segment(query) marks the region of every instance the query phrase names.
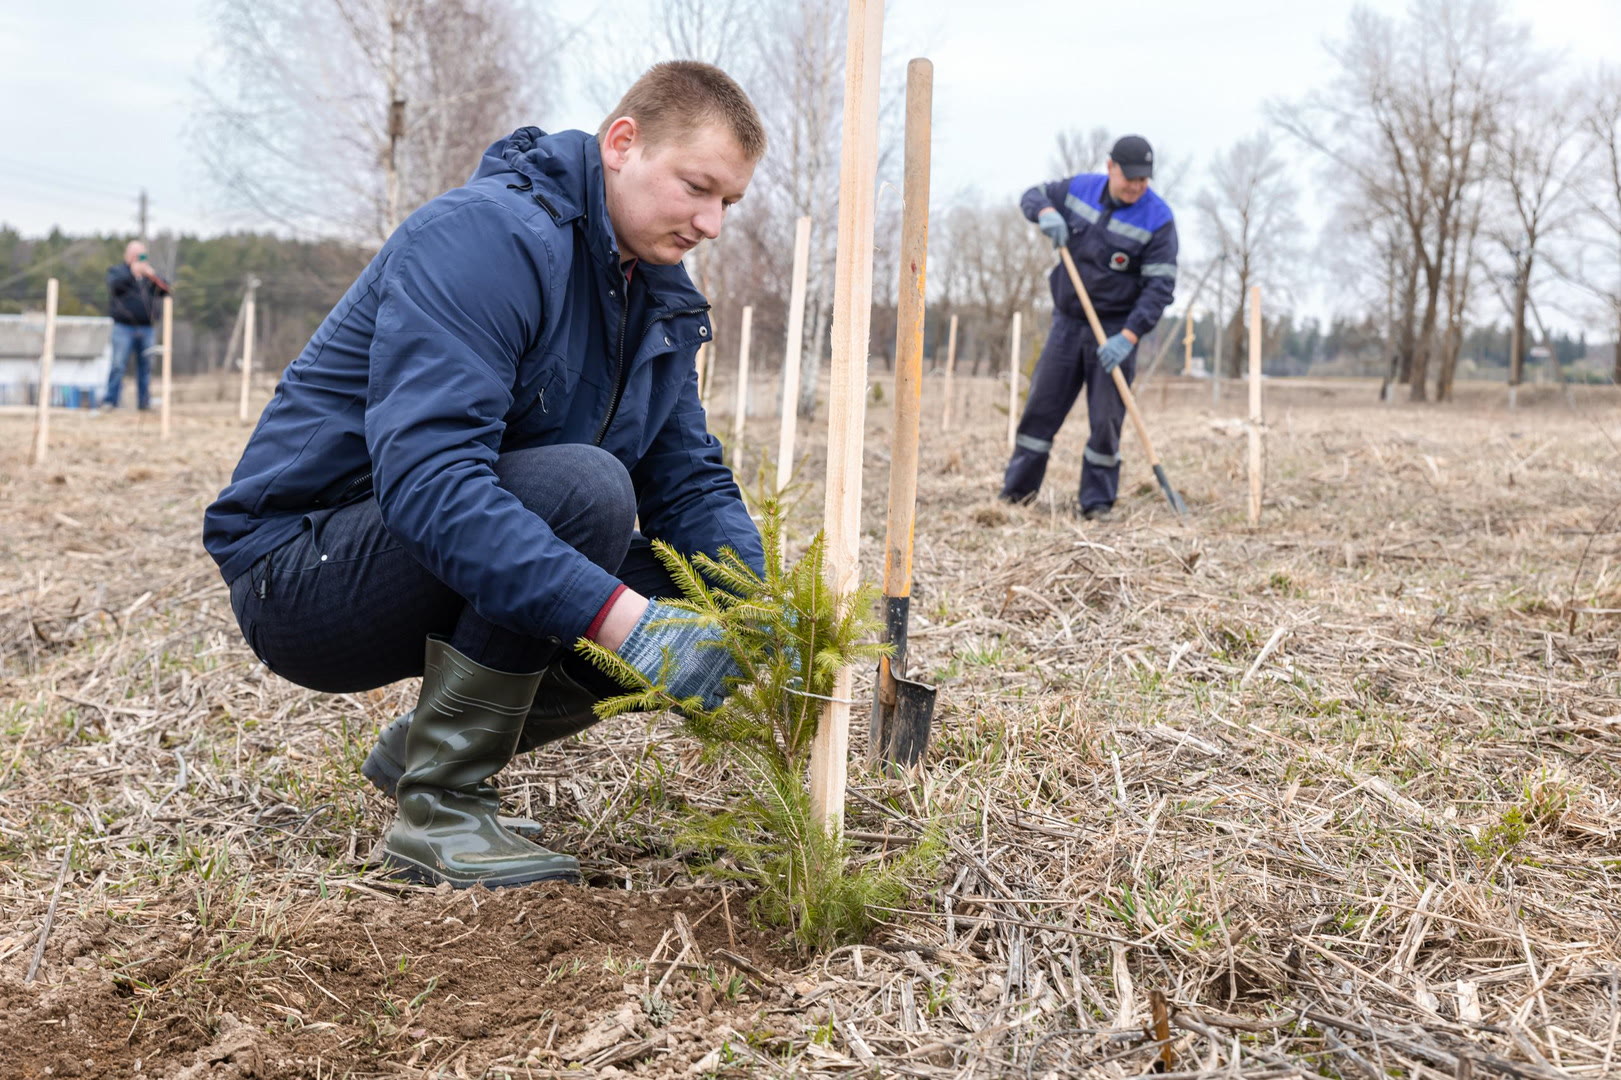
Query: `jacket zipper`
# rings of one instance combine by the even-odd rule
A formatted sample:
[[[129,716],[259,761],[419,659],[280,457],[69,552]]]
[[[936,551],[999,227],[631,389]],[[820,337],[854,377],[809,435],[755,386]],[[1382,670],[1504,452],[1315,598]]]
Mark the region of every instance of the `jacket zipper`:
[[[593,445],[601,446],[618,408],[628,379],[628,370],[624,360],[624,347],[628,318],[628,291],[620,324],[618,348],[618,366],[614,393],[603,422]],[[707,304],[699,307],[675,311],[660,311],[649,319],[643,331],[644,338],[655,322],[661,319],[701,313],[709,309]]]
[[[372,471],[368,470],[347,484],[332,505],[337,506],[344,505],[351,496],[359,494],[370,483],[373,475]]]
[[[594,445],[601,446],[614,417],[623,394],[628,374],[624,356],[625,336],[628,322],[629,300],[627,283],[624,289],[623,304],[618,336],[617,361],[615,388],[603,421],[594,441]]]

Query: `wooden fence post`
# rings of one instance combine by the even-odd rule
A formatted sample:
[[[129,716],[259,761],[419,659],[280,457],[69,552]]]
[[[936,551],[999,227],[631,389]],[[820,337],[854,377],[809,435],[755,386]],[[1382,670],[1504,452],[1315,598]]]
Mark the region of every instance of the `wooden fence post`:
[[[784,357],[781,391],[781,426],[776,466],[777,492],[783,491],[789,483],[794,466],[794,458],[806,298],[811,220],[807,215],[797,218],[788,319],[786,349]]]
[[[952,412],[954,389],[954,373],[958,328],[958,314],[952,314],[949,324],[947,354],[944,381],[944,400],[941,425],[942,433],[950,432],[952,423]]]
[[[250,280],[244,301],[243,328],[242,376],[240,389],[238,417],[240,422],[246,423],[249,419],[249,404],[254,352],[256,307],[256,289],[260,281],[256,278]]]
[[[875,187],[877,159],[878,97],[884,6],[882,0],[849,0],[836,267],[834,295],[825,520],[827,581],[834,594],[842,599],[850,594],[857,583],[861,501],[863,425],[871,309]],[[813,814],[831,833],[840,831],[847,780],[849,726],[853,673],[848,665],[838,675],[812,747],[810,790]]]
[[[162,306],[162,334],[163,335],[161,385],[160,438],[165,440],[169,438],[171,430],[172,366],[173,342],[173,294],[164,294]]]
[[[1249,496],[1248,519],[1252,525],[1259,521],[1262,502],[1262,327],[1260,287],[1251,288],[1251,311],[1249,345],[1249,419],[1248,438],[1249,460]]]
[[[53,277],[47,280],[46,299],[44,317],[44,334],[39,366],[35,436],[30,461],[36,465],[45,462],[48,453],[51,386],[55,350],[56,322],[59,298],[59,280]]]
[[[742,313],[736,395],[736,402],[733,421],[733,444],[730,455],[734,469],[740,467],[748,408],[748,385],[749,381],[753,307],[745,306]]]
[[[1010,452],[1015,448],[1019,418],[1019,396],[1021,323],[1022,313],[1016,311],[1013,315],[1010,333],[1009,395],[1008,416],[1008,447]]]

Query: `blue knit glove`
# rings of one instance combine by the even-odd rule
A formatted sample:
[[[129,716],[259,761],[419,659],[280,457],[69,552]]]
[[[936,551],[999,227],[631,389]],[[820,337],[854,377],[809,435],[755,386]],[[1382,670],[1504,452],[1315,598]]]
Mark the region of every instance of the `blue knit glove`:
[[[1048,208],[1041,211],[1038,215],[1037,222],[1039,229],[1051,239],[1055,248],[1063,245],[1067,242],[1069,231],[1064,218],[1059,212],[1052,208]]]
[[[1130,354],[1134,346],[1122,333],[1117,333],[1106,340],[1100,347],[1098,351],[1098,356],[1101,367],[1105,373],[1110,373]]]
[[[719,629],[705,623],[693,613],[653,600],[619,648],[618,655],[655,685],[662,682],[667,692],[678,698],[698,697],[705,710],[717,708],[726,697],[729,689],[723,680],[741,675],[728,650],[718,644],[721,638]],[[664,667],[668,656],[670,663],[668,670]]]

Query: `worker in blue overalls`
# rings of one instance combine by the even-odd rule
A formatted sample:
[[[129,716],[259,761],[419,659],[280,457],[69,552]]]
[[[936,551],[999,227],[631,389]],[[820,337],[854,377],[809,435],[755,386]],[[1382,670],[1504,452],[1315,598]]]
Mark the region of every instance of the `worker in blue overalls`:
[[[1083,174],[1030,188],[1021,198],[1021,209],[1057,246],[1065,245],[1071,253],[1108,338],[1099,346],[1064,267],[1060,263],[1050,274],[1054,313],[1052,328],[1037,365],[1000,496],[1011,502],[1031,502],[1040,489],[1055,436],[1083,387],[1086,391],[1090,426],[1080,481],[1079,508],[1086,519],[1107,519],[1118,491],[1120,433],[1125,410],[1110,373],[1119,366],[1129,384],[1134,377],[1136,343],[1155,326],[1174,293],[1178,241],[1172,211],[1149,187],[1154,154],[1146,138],[1128,134],[1113,145],[1105,174]]]

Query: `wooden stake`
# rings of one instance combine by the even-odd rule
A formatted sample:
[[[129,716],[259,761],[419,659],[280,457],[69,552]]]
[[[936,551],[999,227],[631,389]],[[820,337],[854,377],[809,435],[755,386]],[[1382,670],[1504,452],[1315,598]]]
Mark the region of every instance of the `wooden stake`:
[[[1008,414],[1008,447],[1011,452],[1015,448],[1019,415],[1020,346],[1022,312],[1015,312],[1012,319],[1010,335],[1009,397]]]
[[[954,370],[958,329],[958,314],[953,314],[950,319],[948,337],[947,355],[944,382],[944,401],[941,426],[942,434],[951,430],[952,418]]]
[[[249,405],[255,335],[256,301],[256,289],[259,282],[256,278],[250,280],[244,302],[243,331],[242,374],[239,399],[239,422],[247,423],[249,419]]]
[[[734,468],[739,467],[748,409],[748,389],[753,310],[753,306],[745,306],[742,315],[739,350],[738,370],[733,425],[733,443],[731,455]]]
[[[877,155],[878,97],[883,20],[883,0],[849,0],[837,249],[833,315],[827,475],[825,508],[826,570],[829,587],[841,601],[852,592],[857,582],[862,478],[862,443],[872,292],[872,256]],[[813,814],[833,833],[841,829],[848,768],[848,734],[853,672],[848,666],[839,673],[813,743],[810,782]]]
[[[48,452],[51,388],[56,332],[56,321],[59,297],[59,281],[55,277],[48,279],[45,304],[43,345],[39,365],[35,437],[30,460],[32,464],[38,465],[45,461]]]
[[[1184,339],[1185,352],[1184,365],[1184,375],[1191,374],[1191,364],[1193,352],[1193,345],[1195,338],[1193,320],[1193,312],[1191,304],[1186,315],[1186,329]]]
[[[162,335],[163,339],[162,354],[161,385],[160,439],[169,439],[171,426],[172,368],[173,338],[173,298],[170,293],[163,296],[162,313]]]
[[[708,343],[704,343],[698,348],[695,359],[700,405],[707,410],[709,398],[710,374],[710,351],[712,346]]]
[[[807,215],[797,218],[788,319],[786,350],[784,355],[781,403],[781,427],[776,467],[778,492],[782,492],[790,481],[793,468],[803,341],[803,328],[806,300],[811,220]]]
[[[1261,293],[1259,286],[1251,288],[1251,311],[1249,345],[1249,495],[1248,521],[1253,525],[1259,521],[1262,503],[1262,340]]]

